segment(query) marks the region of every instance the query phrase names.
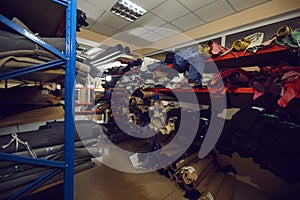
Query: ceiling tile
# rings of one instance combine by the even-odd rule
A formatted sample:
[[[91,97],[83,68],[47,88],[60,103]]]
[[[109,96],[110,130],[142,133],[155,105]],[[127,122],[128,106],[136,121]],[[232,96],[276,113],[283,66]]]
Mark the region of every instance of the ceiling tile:
[[[123,33],[117,34],[113,36],[114,39],[126,42],[126,43],[131,44],[138,46],[145,46],[151,44],[151,41],[148,40],[131,34],[124,32]]]
[[[164,36],[160,35],[159,34],[152,31],[150,31],[146,33],[140,36],[140,37],[144,39],[152,42],[156,42],[164,38]]]
[[[106,12],[106,13],[99,18],[97,22],[99,22],[107,25],[116,29],[121,29],[126,26],[130,24],[131,22],[128,21],[118,16],[117,16],[109,11]]]
[[[165,2],[152,10],[151,12],[160,17],[168,21],[171,21],[177,18],[187,14],[189,13],[189,10],[187,9],[181,4],[176,1],[172,0],[169,0]]]
[[[130,34],[138,36],[143,34],[149,31],[149,30],[137,24],[133,23],[132,23],[127,26],[121,29],[120,32],[126,32]]]
[[[152,31],[154,31],[154,32],[166,37],[168,37],[178,34],[182,32],[183,31],[173,25],[169,23],[164,25],[163,26],[158,28]]]
[[[144,34],[150,30],[140,27],[139,28],[135,28],[127,31],[129,32],[127,33],[133,34],[131,35],[139,36]]]
[[[95,22],[96,24],[96,20],[89,18],[88,17],[86,21],[89,25],[86,27],[84,28],[89,29],[94,25]]]
[[[83,0],[78,0],[77,3],[77,8],[81,10],[86,13],[87,18],[94,19],[92,20],[96,20],[106,11],[102,9],[100,5],[95,5]]]
[[[112,36],[117,33],[118,29],[113,28],[102,23],[98,22],[97,22],[92,26],[91,26],[90,30],[95,32],[98,33],[108,36]]]
[[[269,0],[249,0],[245,1],[235,0],[228,0],[229,2],[233,7],[236,11],[240,11],[257,5],[260,4],[265,3],[263,2],[271,1]]]
[[[133,0],[131,1],[142,7],[148,11],[149,11],[158,5],[165,1],[166,0]]]
[[[206,21],[206,22],[210,22],[223,17],[234,13],[234,11],[227,1],[222,0],[218,0],[218,1],[203,7],[193,12],[197,15],[202,19]]]
[[[174,25],[180,28],[185,31],[190,29],[201,25],[205,23],[204,21],[200,19],[192,13],[191,13],[187,15],[186,15],[175,20],[171,22]]]
[[[151,13],[147,13],[135,21],[135,23],[145,27],[150,27],[148,28],[154,27],[158,27],[166,23],[167,22],[163,20],[156,16]]]
[[[108,11],[109,10],[113,7],[114,4],[118,2],[118,0],[84,0],[98,7],[100,7],[104,10]],[[84,1],[82,0],[77,0],[80,1]]]
[[[186,6],[188,8],[193,11],[198,9],[206,5],[215,1],[217,0],[200,0],[202,1],[196,0],[177,0]]]

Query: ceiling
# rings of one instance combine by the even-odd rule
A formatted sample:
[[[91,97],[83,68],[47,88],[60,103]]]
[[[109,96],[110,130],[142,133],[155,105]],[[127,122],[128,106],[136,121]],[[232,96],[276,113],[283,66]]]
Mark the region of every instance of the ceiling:
[[[133,2],[146,9],[148,12],[134,22],[130,22],[120,17],[115,15],[109,11],[113,5],[118,1],[116,0],[77,0],[77,7],[86,13],[89,26],[84,28],[94,32],[115,39],[138,46],[143,47],[176,34],[207,24],[219,19],[242,11],[266,2],[271,0],[186,0],[132,0]]]

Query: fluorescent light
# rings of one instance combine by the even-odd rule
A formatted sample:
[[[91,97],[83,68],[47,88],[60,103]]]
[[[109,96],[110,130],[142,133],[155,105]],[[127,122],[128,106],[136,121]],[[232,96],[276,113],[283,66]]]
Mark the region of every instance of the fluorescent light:
[[[131,22],[135,21],[137,19],[143,15],[147,12],[147,10],[128,0],[119,0],[111,9],[110,11],[118,16],[119,16]]]

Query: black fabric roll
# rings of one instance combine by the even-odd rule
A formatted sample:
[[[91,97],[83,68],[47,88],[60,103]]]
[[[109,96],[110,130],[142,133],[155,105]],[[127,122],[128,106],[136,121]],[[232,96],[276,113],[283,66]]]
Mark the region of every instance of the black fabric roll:
[[[19,178],[12,181],[10,181],[6,184],[9,184],[9,189],[1,191],[0,200],[3,200],[8,198],[12,195],[19,191],[26,186],[36,179],[40,177],[46,173],[50,171],[49,169],[47,172],[40,173],[36,173],[29,176]],[[91,168],[95,166],[95,164],[89,160],[81,160],[80,162],[75,165],[74,172],[75,174],[86,170]],[[60,173],[48,180],[43,184],[40,186],[44,186],[61,180],[64,178],[64,171],[60,172]],[[11,186],[15,185],[14,186],[14,187]]]
[[[35,149],[34,150],[34,151],[37,155],[38,158],[45,158],[50,155],[64,150],[64,145],[62,144],[58,145],[46,147],[43,147]],[[89,139],[77,141],[74,144],[74,148],[89,147],[97,143],[98,139],[94,138],[90,138],[92,139]],[[17,163],[9,161],[1,161],[0,164],[0,170],[5,167],[16,165]],[[13,154],[16,155],[31,157],[31,156],[28,150],[26,148],[26,150],[19,152]],[[96,153],[92,155],[97,155]]]
[[[0,174],[0,182],[9,178],[15,174],[22,173],[22,172],[39,166],[34,165],[20,164],[16,164],[9,162],[6,163],[11,165],[5,167],[1,169]],[[102,155],[99,151],[98,147],[90,147],[86,148],[84,147],[82,148],[75,148],[74,151],[74,160],[86,159],[90,159],[93,157],[99,157]],[[61,151],[44,157],[44,159],[59,161],[63,161],[64,159],[64,153],[65,152]]]
[[[4,31],[0,30],[0,41],[1,45],[0,48],[0,52],[4,52],[18,50],[22,49],[23,50],[31,50],[35,49],[39,49],[42,47],[37,46],[36,43],[35,43],[23,36],[9,32]],[[64,51],[65,49],[65,38],[42,38],[42,40],[59,50]]]
[[[48,124],[44,126],[40,130],[27,132],[18,133],[18,138],[24,142],[28,142],[32,149],[57,145],[64,143],[64,122],[53,122]],[[76,141],[93,138],[96,138],[103,133],[103,131],[100,125],[92,121],[76,121],[76,130],[74,136],[74,140]],[[8,144],[11,141],[12,137],[11,135],[0,136],[0,146]],[[1,148],[0,152],[11,153],[16,152],[15,141],[5,149]],[[19,143],[18,152],[26,150],[26,146]]]

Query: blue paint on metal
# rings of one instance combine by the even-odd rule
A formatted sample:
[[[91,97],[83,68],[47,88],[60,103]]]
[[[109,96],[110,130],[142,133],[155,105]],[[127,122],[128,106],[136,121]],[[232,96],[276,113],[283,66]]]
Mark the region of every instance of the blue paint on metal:
[[[66,54],[65,56],[62,52],[61,52],[55,48],[45,42],[33,34],[24,29],[8,19],[4,16],[1,13],[0,15],[0,22],[1,22],[5,24],[9,27],[21,34],[23,35],[37,44],[46,49],[60,58],[67,60]]]
[[[65,167],[64,162],[60,162],[51,160],[42,159],[27,157],[12,154],[4,153],[0,152],[0,160],[4,160],[11,161],[19,163],[23,163],[30,164],[46,166],[54,167],[63,168]]]
[[[75,127],[74,120],[74,113],[75,115],[74,106],[75,80],[76,52],[76,27],[77,23],[76,19],[77,9],[76,0],[71,0],[67,8],[66,13],[66,55],[68,59],[66,64],[65,91],[65,134],[64,138],[65,142],[64,151],[65,162],[64,185],[64,200],[73,200],[74,192],[74,131]]]
[[[47,173],[41,177],[37,179],[27,186],[18,192],[11,196],[8,200],[14,200],[18,199],[24,195],[32,191],[38,187],[46,181],[48,180],[57,174],[62,170],[60,169],[55,169]]]
[[[60,64],[66,63],[65,88],[65,114],[64,155],[64,162],[50,161],[48,160],[36,159],[8,154],[0,153],[0,160],[4,160],[49,166],[54,167],[64,168],[64,200],[73,200],[74,196],[74,131],[75,127],[74,120],[74,103],[75,81],[76,57],[76,30],[77,20],[76,16],[77,10],[77,5],[76,0],[71,0],[67,1],[63,0],[51,0],[54,2],[66,6],[66,48],[65,53],[63,53],[43,41],[39,38],[25,30],[9,20],[4,16],[0,14],[0,21],[19,33],[51,52],[65,61],[55,61],[45,64],[28,67],[19,71],[5,73],[4,75],[0,76],[1,80],[18,76],[28,73],[47,68]],[[55,169],[42,177],[41,177],[24,189],[11,197],[10,199],[16,199],[40,185],[40,184],[58,173],[60,169]]]
[[[51,0],[54,2],[60,4],[64,6],[68,6],[69,2],[64,0]]]
[[[0,81],[12,78],[23,75],[34,72],[41,70],[47,69],[52,67],[61,65],[66,63],[66,61],[62,60],[55,60],[46,63],[32,66],[19,69],[13,71],[7,72],[0,74]]]

